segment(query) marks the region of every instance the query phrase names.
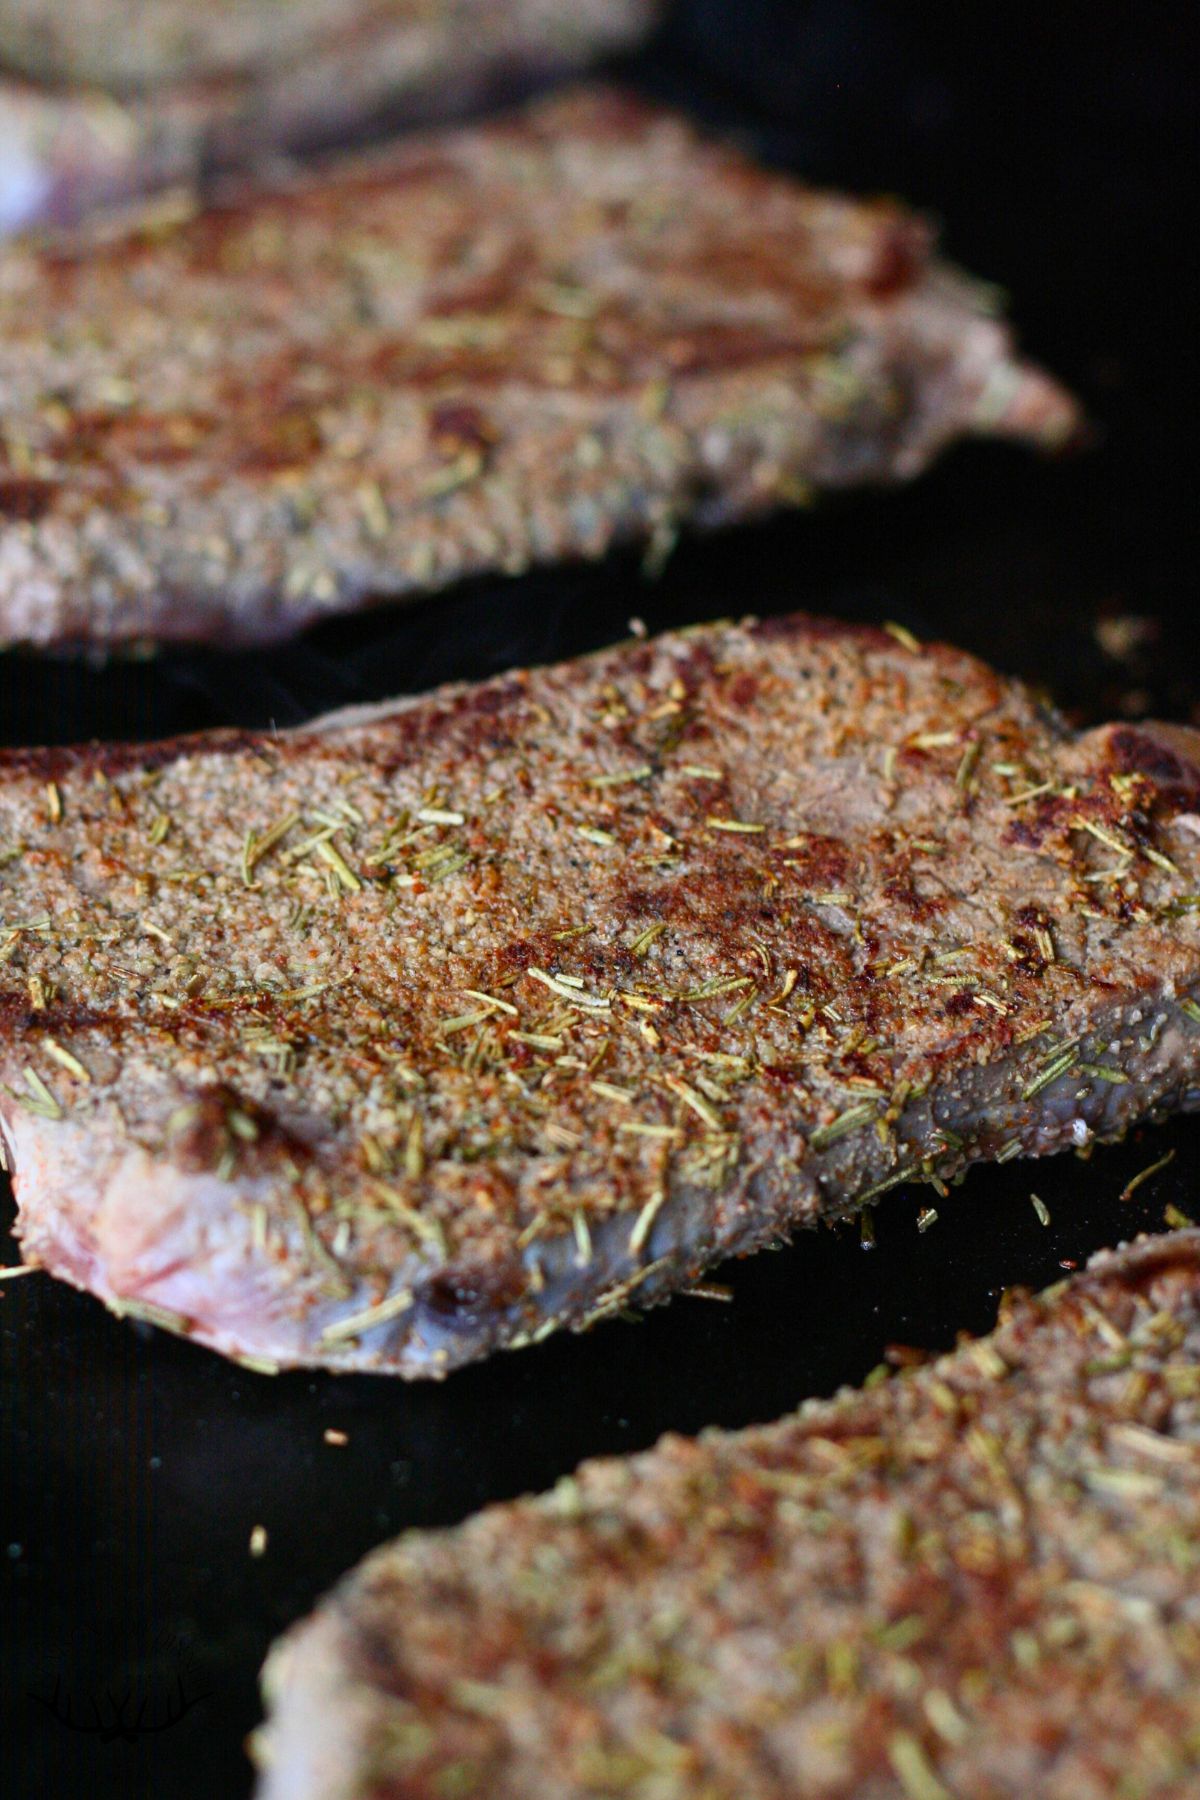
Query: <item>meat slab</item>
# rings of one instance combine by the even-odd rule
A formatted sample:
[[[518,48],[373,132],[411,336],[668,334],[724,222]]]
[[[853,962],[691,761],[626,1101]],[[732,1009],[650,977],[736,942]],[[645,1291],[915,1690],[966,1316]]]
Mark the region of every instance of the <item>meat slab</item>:
[[[1082,1146],[1200,1097],[1200,739],[1182,727],[1115,725],[1075,736],[1031,693],[956,650],[801,618],[700,629],[323,721],[291,734],[221,732],[157,745],[20,751],[0,755],[0,1123],[14,1175],[25,1256],[106,1300],[241,1358],[427,1375],[680,1288],[716,1261],[869,1202],[898,1183],[950,1181],[970,1163]]]
[[[627,47],[648,32],[662,6],[654,0],[470,0],[260,0],[140,0],[135,10],[104,0],[0,0],[0,233],[77,221],[90,211],[173,185],[193,192],[217,171],[338,143],[380,128],[446,117],[501,93]]]
[[[1017,360],[987,292],[933,259],[927,227],[897,206],[817,194],[695,134],[681,119],[606,90],[579,92],[487,126],[457,129],[181,218],[158,213],[139,227],[11,248],[0,260],[0,388],[5,410],[0,469],[0,642],[113,644],[143,639],[273,640],[337,612],[555,558],[600,556],[619,540],[650,540],[660,555],[682,523],[715,524],[803,500],[815,490],[913,476],[951,439],[974,430],[1057,444],[1076,424],[1074,405],[1046,378]]]
[[[264,1683],[271,1716],[257,1738],[261,1800],[431,1800],[455,1792],[502,1800],[571,1800],[626,1795],[666,1800],[1106,1800],[1118,1793],[1184,1800],[1200,1788],[1200,1232],[1188,1231],[1097,1258],[1087,1272],[1036,1297],[1010,1300],[996,1333],[916,1370],[816,1403],[769,1427],[664,1440],[649,1454],[588,1463],[548,1495],[490,1508],[454,1531],[415,1532],[374,1553],[271,1652]]]

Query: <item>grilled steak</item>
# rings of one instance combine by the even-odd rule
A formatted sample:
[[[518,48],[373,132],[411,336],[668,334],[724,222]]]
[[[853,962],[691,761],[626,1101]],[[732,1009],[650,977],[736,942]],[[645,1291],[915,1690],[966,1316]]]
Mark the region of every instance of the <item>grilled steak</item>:
[[[589,1463],[546,1496],[491,1508],[454,1531],[412,1533],[374,1554],[271,1653],[264,1684],[273,1712],[257,1743],[265,1764],[259,1800],[429,1800],[454,1792],[502,1800],[559,1800],[625,1794],[676,1800],[789,1800],[794,1796],[1099,1800],[1126,1793],[1183,1800],[1200,1792],[1200,1233],[1191,1231],[1097,1258],[1085,1275],[1009,1306],[996,1333],[912,1372],[818,1403],[766,1428],[666,1440],[641,1456]]]
[[[827,488],[916,473],[949,438],[971,429],[1056,441],[1072,425],[1072,404],[1043,377],[1011,359],[1008,337],[970,285],[931,259],[925,227],[899,209],[814,194],[694,135],[681,120],[603,91],[555,100],[505,122],[446,134],[139,235],[12,251],[0,263],[0,374],[8,464],[0,470],[0,640],[115,642],[143,637],[262,641],[380,597],[420,593],[466,575],[573,555],[599,556],[617,539],[668,536],[680,520],[714,524]]]
[[[626,47],[645,34],[662,8],[657,0],[494,0],[287,0],[215,0],[200,10],[186,0],[141,0],[135,11],[100,0],[0,0],[0,231],[77,220],[88,211],[177,181],[194,187],[213,171],[248,164],[278,152],[308,151],[387,126],[450,116],[495,95]]]
[[[900,1182],[949,1180],[975,1159],[1052,1152],[1200,1098],[1200,783],[1196,733],[1115,725],[1075,737],[1022,688],[953,650],[800,619],[707,628],[322,722],[291,735],[217,733],[155,746],[9,752],[0,757],[0,1103],[27,1256],[106,1299],[244,1358],[427,1374],[679,1287],[717,1259],[859,1205]]]

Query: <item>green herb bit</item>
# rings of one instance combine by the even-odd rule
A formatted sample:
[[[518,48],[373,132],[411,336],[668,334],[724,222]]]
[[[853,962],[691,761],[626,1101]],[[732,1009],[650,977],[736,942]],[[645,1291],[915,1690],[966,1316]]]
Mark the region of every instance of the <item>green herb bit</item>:
[[[359,1337],[366,1332],[390,1322],[410,1309],[413,1302],[412,1290],[401,1289],[375,1305],[348,1315],[325,1328],[320,1335],[321,1344],[335,1344]]]
[[[27,1065],[22,1072],[28,1090],[27,1094],[17,1096],[28,1110],[39,1116],[54,1120],[60,1120],[64,1115],[61,1105],[36,1070]]]
[[[247,831],[243,847],[242,870],[244,885],[248,888],[253,886],[253,872],[256,866],[301,819],[300,811],[294,811],[256,838],[252,831]],[[166,815],[160,813],[151,834],[152,841],[162,841],[153,835],[158,826],[158,818],[168,821],[161,835],[165,836],[170,822]]]
[[[314,846],[315,853],[329,866],[337,880],[347,891],[354,892],[361,891],[363,885],[360,879],[348,865],[341,854],[330,840],[324,840]]]
[[[922,649],[921,643],[908,628],[895,621],[885,621],[882,629],[904,648],[914,654],[919,654]]]
[[[631,783],[642,782],[651,778],[653,772],[650,765],[644,764],[631,770],[611,773],[588,778],[587,786],[601,789]]]
[[[52,1037],[46,1036],[43,1040],[43,1046],[48,1054],[63,1068],[85,1082],[90,1082],[91,1075],[81,1061]]]
[[[1122,1202],[1130,1200],[1138,1189],[1166,1167],[1174,1160],[1176,1152],[1172,1147],[1161,1157],[1130,1180],[1120,1193],[1119,1198]]]
[[[859,1129],[874,1118],[877,1110],[874,1103],[863,1103],[845,1111],[826,1126],[818,1127],[810,1136],[810,1147],[817,1152],[822,1151],[845,1136]]]
[[[1022,1095],[1023,1099],[1030,1099],[1045,1089],[1071,1068],[1075,1060],[1076,1050],[1072,1047],[1056,1055],[1034,1078],[1024,1089]]]

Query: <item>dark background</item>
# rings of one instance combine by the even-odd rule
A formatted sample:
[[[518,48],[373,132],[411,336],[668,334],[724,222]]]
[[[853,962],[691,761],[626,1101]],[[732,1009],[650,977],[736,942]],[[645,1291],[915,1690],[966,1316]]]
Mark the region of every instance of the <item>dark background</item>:
[[[179,653],[106,667],[9,657],[0,666],[0,742],[146,737],[219,724],[292,724],[330,707],[581,651],[621,636],[634,613],[654,628],[720,615],[808,608],[854,618],[899,618],[923,635],[944,635],[1050,688],[1080,721],[1145,712],[1200,721],[1195,510],[1196,167],[1191,6],[888,6],[863,0],[685,0],[658,41],[627,70],[639,85],[738,135],[775,163],[854,190],[899,192],[940,218],[951,255],[1007,289],[1026,346],[1084,396],[1096,425],[1090,450],[1054,464],[994,444],[963,447],[919,485],[681,546],[661,580],[647,583],[635,557],[460,589],[423,606],[342,623],[266,655]],[[1047,1282],[1101,1245],[1161,1224],[1167,1203],[1199,1214],[1200,1125],[1184,1120],[1093,1157],[977,1170],[918,1235],[916,1195],[895,1194],[877,1215],[878,1247],[865,1253],[854,1230],[824,1231],[724,1272],[734,1305],[681,1299],[637,1325],[614,1324],[460,1373],[441,1389],[360,1377],[252,1377],[194,1346],[109,1318],[96,1303],[38,1276],[0,1285],[3,1409],[0,1505],[0,1769],[12,1795],[238,1800],[251,1782],[240,1744],[257,1719],[256,1671],[266,1646],[366,1549],[406,1526],[452,1522],[486,1501],[547,1485],[587,1454],[645,1446],[664,1430],[765,1419],[865,1374],[891,1343],[947,1347],[961,1328],[987,1329],[1004,1285]],[[181,1722],[128,1741],[111,1729],[124,1696],[153,1725],[185,1705]],[[1122,1184],[1171,1148],[1175,1162],[1122,1205]],[[69,1706],[77,1724],[98,1712],[110,1730],[84,1735],[60,1723]],[[250,1559],[248,1535],[261,1522],[270,1534],[265,1556]],[[1038,1223],[1031,1189],[1050,1206],[1051,1226]],[[322,1441],[329,1426],[349,1434],[345,1448]]]

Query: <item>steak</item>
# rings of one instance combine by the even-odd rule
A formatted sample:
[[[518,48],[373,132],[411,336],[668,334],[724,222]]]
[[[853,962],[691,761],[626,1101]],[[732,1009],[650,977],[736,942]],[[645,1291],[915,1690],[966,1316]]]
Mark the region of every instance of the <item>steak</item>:
[[[985,294],[932,258],[926,227],[897,207],[815,194],[695,135],[681,119],[602,90],[556,99],[499,123],[446,132],[174,222],[161,215],[138,231],[11,248],[0,262],[0,373],[7,461],[0,469],[0,641],[113,643],[148,638],[275,640],[315,620],[386,597],[421,594],[463,577],[572,556],[598,557],[620,539],[650,539],[660,555],[681,522],[714,525],[832,488],[916,474],[951,437],[977,430],[1058,443],[1076,419],[1072,403],[1044,377],[1017,361]]]
[[[256,1737],[261,1800],[431,1800],[451,1792],[505,1800],[559,1800],[625,1794],[676,1800],[788,1800],[795,1796],[1100,1800],[1121,1792],[1179,1800],[1200,1790],[1200,1236],[1194,1229],[1096,1258],[1085,1275],[1010,1302],[995,1333],[928,1364],[751,1430],[663,1440],[647,1454],[588,1463],[546,1496],[491,1507],[456,1530],[412,1532],[373,1554],[271,1652],[263,1680],[271,1717]]]
[[[442,118],[631,45],[647,33],[661,10],[661,0],[577,0],[565,9],[555,0],[287,0],[215,0],[200,11],[186,0],[141,0],[134,14],[108,0],[1,0],[0,16],[0,232],[77,221],[88,212],[174,183],[196,190],[215,172],[339,143],[387,127]]]
[[[1180,727],[1113,725],[1075,736],[1028,691],[960,653],[890,633],[798,619],[700,628],[561,665],[328,718],[292,734],[218,732],[162,744],[0,753],[0,1120],[15,1178],[25,1256],[106,1300],[242,1358],[427,1375],[679,1289],[716,1261],[861,1206],[901,1183],[948,1183],[972,1162],[1083,1146],[1171,1108],[1200,1105],[1200,737]]]

